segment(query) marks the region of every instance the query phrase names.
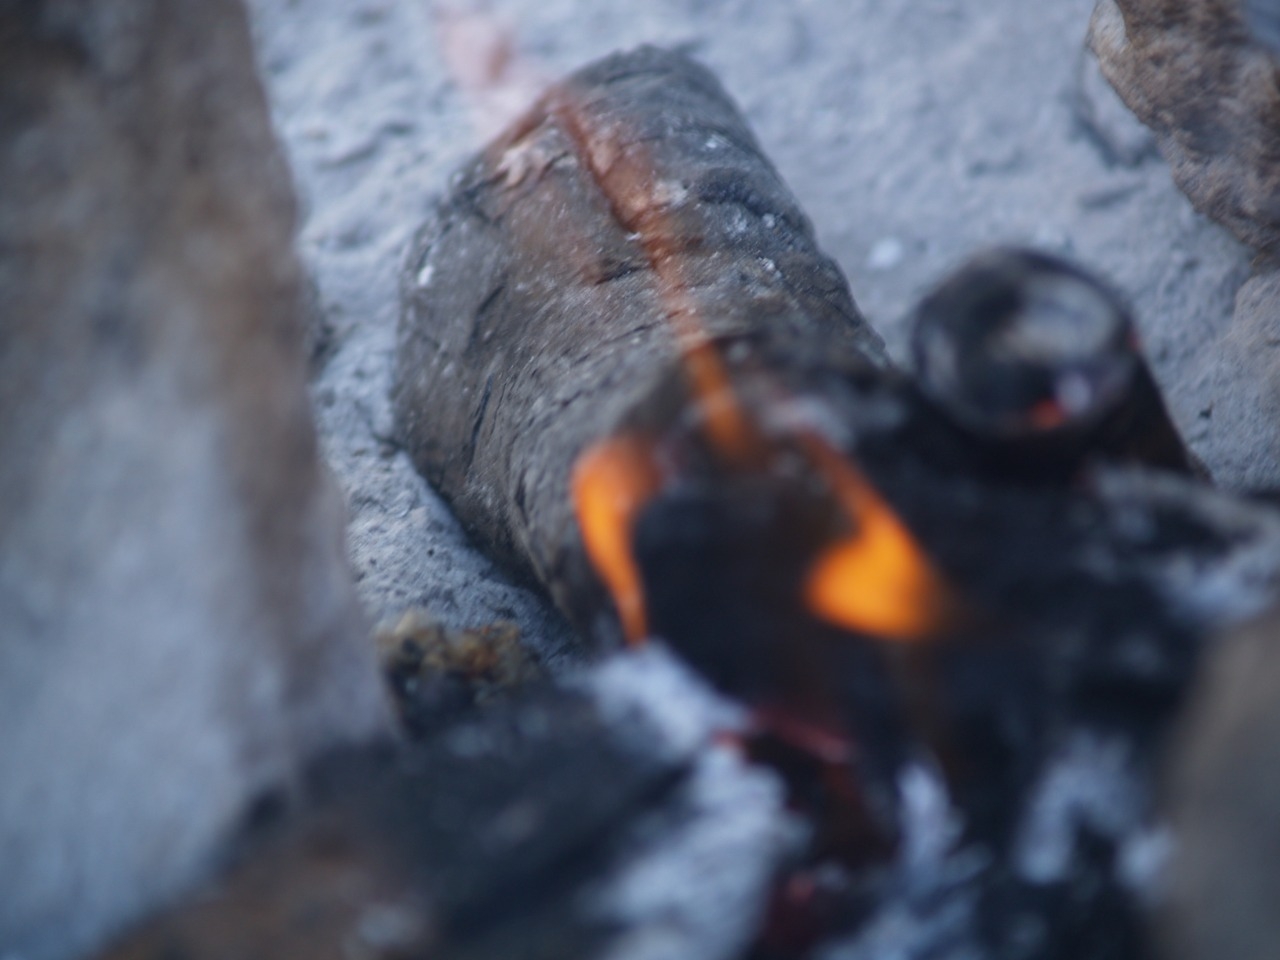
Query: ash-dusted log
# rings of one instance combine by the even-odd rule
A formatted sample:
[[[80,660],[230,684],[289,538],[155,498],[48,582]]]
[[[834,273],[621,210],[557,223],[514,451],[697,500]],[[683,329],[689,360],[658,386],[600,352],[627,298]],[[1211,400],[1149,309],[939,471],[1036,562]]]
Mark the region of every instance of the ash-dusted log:
[[[787,355],[792,365],[865,370],[884,361],[880,339],[863,321],[836,266],[816,249],[810,225],[714,77],[682,55],[646,47],[592,64],[552,89],[518,125],[462,170],[415,243],[405,269],[394,397],[400,428],[414,461],[483,544],[549,586],[560,605],[590,629],[611,634],[610,617],[598,622],[600,595],[585,560],[569,494],[571,467],[585,448],[638,417],[673,418],[685,400],[677,313],[696,313],[701,335],[724,349],[730,365],[744,366],[766,355]]]
[[[220,853],[223,840],[264,791],[279,789],[317,751],[384,730],[387,710],[344,556],[342,506],[320,463],[306,389],[292,186],[272,134],[243,9],[237,0],[39,0],[0,5],[0,794],[0,955],[39,960],[75,955],[195,880]]]

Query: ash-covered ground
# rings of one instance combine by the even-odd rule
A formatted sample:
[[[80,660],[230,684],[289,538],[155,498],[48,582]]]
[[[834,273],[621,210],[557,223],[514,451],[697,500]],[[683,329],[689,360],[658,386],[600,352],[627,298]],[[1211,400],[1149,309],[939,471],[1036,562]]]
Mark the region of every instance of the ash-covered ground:
[[[1134,305],[1146,348],[1179,426],[1224,487],[1271,485],[1277,445],[1265,382],[1242,362],[1230,328],[1234,296],[1249,271],[1251,252],[1189,207],[1145,133],[1120,105],[1081,50],[1093,0],[1030,4],[1017,0],[916,0],[886,3],[879,0],[663,0],[609,4],[567,0],[496,0],[483,8],[495,25],[509,29],[524,62],[551,79],[613,50],[647,42],[684,47],[713,69],[744,110],[764,147],[815,223],[820,242],[847,273],[857,301],[899,360],[905,360],[902,318],[918,296],[967,255],[988,244],[1027,243],[1072,257],[1111,280]],[[409,238],[456,166],[480,145],[473,107],[447,67],[440,9],[427,0],[255,0],[251,6],[275,117],[303,199],[300,247],[317,287],[321,330],[313,392],[321,432],[350,509],[350,547],[365,604],[375,620],[418,604],[457,626],[514,618],[546,653],[568,648],[568,631],[533,593],[510,585],[480,556],[394,443],[387,391],[397,305],[396,277]]]

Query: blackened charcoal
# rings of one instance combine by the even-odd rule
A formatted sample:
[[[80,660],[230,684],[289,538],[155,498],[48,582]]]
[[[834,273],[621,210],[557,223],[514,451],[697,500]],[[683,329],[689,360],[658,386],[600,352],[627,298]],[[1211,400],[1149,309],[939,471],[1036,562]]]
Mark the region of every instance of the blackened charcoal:
[[[1067,481],[1089,464],[1102,459],[1133,462],[1189,473],[1202,471],[1182,442],[1138,346],[1133,320],[1117,292],[1072,263],[1028,249],[1006,248],[985,252],[963,265],[922,300],[913,315],[912,342],[917,377],[925,393],[982,447],[991,466],[1012,476]]]

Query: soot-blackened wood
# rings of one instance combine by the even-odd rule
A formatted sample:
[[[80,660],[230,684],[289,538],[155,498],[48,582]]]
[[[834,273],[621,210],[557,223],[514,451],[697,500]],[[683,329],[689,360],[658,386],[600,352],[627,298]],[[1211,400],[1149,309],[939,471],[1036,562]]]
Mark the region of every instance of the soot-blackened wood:
[[[883,365],[882,342],[860,316],[839,270],[815,245],[812,228],[719,83],[708,71],[677,53],[647,47],[596,62],[551,89],[518,125],[463,169],[416,240],[404,271],[394,397],[400,430],[414,461],[482,544],[548,586],[563,610],[600,639],[617,633],[584,554],[568,495],[571,468],[583,448],[634,420],[676,417],[685,399],[672,302],[696,311],[702,332],[722,345],[730,367],[781,355],[792,369],[821,365],[831,375]]]

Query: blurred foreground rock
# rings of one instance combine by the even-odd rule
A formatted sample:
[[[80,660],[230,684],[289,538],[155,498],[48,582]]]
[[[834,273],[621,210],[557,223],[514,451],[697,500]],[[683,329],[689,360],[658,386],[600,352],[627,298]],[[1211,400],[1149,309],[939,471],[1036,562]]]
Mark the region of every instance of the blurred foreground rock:
[[[104,955],[104,960],[182,960],[423,957],[475,960],[562,960],[573,957],[649,960],[684,957],[712,960],[738,956],[757,928],[770,877],[787,843],[777,783],[707,741],[710,728],[697,711],[715,707],[668,657],[649,651],[606,666],[574,690],[546,687],[469,716],[417,745],[331,756],[311,779],[311,811],[259,830],[245,845],[238,863],[182,906],[137,930]]]
[[[1208,373],[1226,402],[1213,412],[1258,441],[1215,466],[1255,487],[1277,487],[1277,425],[1280,419],[1280,285],[1275,255],[1280,243],[1280,89],[1275,51],[1276,4],[1264,0],[1203,0],[1179,4],[1164,0],[1102,0],[1095,11],[1089,39],[1110,81],[1135,114],[1154,131],[1177,182],[1197,208],[1263,253],[1236,295],[1234,316]],[[1213,651],[1173,752],[1170,796],[1177,851],[1170,880],[1170,904],[1161,914],[1160,931],[1170,955],[1181,960],[1205,960],[1228,956],[1245,960],[1275,956],[1280,930],[1274,908],[1280,896],[1280,834],[1274,818],[1280,799],[1280,627],[1274,613],[1228,638]]]
[[[271,132],[241,6],[231,0],[81,2],[49,0],[0,8],[0,451],[0,954],[38,960],[71,956],[198,877],[223,838],[259,794],[287,782],[311,753],[382,730],[387,710],[343,558],[341,504],[325,479],[307,404],[291,186]]]
[[[1173,773],[1173,812],[1179,843],[1173,874],[1172,905],[1165,918],[1165,932],[1171,955],[1181,960],[1208,960],[1221,957],[1250,960],[1274,957],[1280,940],[1280,918],[1275,911],[1280,899],[1280,824],[1275,815],[1280,806],[1280,620],[1274,612],[1228,639],[1208,670],[1188,718]]]

